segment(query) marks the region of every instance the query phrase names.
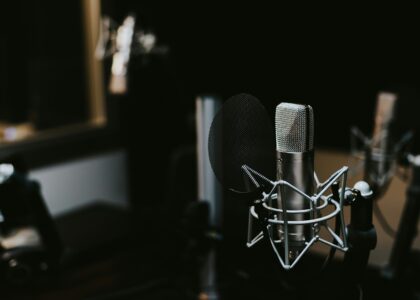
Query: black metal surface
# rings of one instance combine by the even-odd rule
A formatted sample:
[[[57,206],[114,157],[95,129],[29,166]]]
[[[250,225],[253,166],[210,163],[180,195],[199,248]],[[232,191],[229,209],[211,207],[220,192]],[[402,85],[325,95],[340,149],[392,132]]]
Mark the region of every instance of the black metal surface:
[[[373,201],[372,197],[363,197],[359,190],[352,190],[355,195],[355,199],[351,205],[351,217],[349,225],[347,226],[348,244],[349,249],[345,254],[343,267],[346,273],[345,278],[350,286],[364,284],[365,276],[365,272],[368,266],[368,263],[370,252],[376,247],[377,237],[375,228],[372,222],[373,208]]]

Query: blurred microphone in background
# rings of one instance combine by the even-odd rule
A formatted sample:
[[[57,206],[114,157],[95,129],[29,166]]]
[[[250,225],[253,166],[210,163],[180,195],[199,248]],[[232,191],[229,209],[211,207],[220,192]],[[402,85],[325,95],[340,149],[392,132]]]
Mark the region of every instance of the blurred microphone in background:
[[[407,158],[408,147],[411,143],[413,135],[412,131],[407,132],[401,137],[397,137],[397,128],[396,124],[397,108],[401,108],[401,103],[400,95],[392,92],[378,92],[372,137],[368,138],[358,128],[352,128],[352,151],[353,155],[362,159],[364,164],[364,180],[369,183],[374,193],[374,199],[375,203],[373,209],[378,221],[386,234],[393,238],[397,234],[383,214],[380,207],[377,202],[386,192],[395,174],[403,180],[407,180],[407,171],[405,174],[400,172],[399,166],[404,167],[408,166]],[[362,142],[362,151],[356,149],[356,139]]]
[[[374,192],[376,197],[380,197],[387,189],[395,171],[397,154],[395,144],[395,128],[394,124],[396,113],[397,94],[387,92],[381,92],[378,94],[371,145],[366,149],[365,160],[365,171],[364,180],[369,183]]]
[[[137,21],[134,14],[129,14],[119,26],[109,16],[102,16],[102,24],[98,39],[96,50],[96,57],[101,60],[107,57],[112,57],[111,70],[111,74],[109,84],[109,92],[112,94],[126,94],[128,90],[128,72],[130,61],[134,56],[143,55],[159,55],[164,56],[169,52],[169,48],[164,45],[157,45],[157,36],[152,32],[141,29],[136,29]]]
[[[130,15],[125,18],[122,25],[118,27],[116,38],[115,52],[112,57],[111,76],[109,85],[109,89],[111,93],[118,94],[124,94],[127,90],[127,72],[128,64],[130,59],[132,40],[133,42],[134,27],[136,21],[134,15]]]

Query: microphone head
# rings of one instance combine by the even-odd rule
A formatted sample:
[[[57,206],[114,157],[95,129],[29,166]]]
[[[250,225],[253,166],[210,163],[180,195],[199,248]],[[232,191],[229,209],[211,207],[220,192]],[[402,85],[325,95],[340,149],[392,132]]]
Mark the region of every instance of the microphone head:
[[[378,95],[377,102],[376,106],[375,123],[381,126],[383,126],[392,122],[395,116],[395,108],[397,99],[397,95],[393,93],[387,92],[380,92]]]
[[[311,106],[307,105],[296,104],[283,102],[276,107],[275,123],[276,131],[276,150],[279,152],[305,152],[313,150],[314,132],[314,121],[313,110]]]
[[[395,146],[394,141],[395,126],[394,121],[396,115],[397,95],[390,92],[379,92],[377,99],[374,126],[370,148],[370,152],[365,163],[365,178],[375,191],[377,197],[383,194],[386,190],[393,176],[394,168],[396,161],[396,153],[393,151]]]

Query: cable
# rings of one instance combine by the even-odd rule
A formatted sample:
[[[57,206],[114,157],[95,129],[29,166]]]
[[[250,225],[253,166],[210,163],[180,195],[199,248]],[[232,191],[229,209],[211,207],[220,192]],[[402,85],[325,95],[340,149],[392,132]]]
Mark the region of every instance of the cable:
[[[395,229],[391,226],[382,212],[381,208],[380,208],[378,203],[375,200],[373,207],[373,211],[380,225],[386,234],[393,239],[395,238],[396,234],[396,233]]]

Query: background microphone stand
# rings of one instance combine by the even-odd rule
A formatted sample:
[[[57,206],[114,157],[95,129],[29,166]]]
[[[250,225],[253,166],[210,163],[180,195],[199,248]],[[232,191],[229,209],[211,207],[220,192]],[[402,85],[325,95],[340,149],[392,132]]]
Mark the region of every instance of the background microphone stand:
[[[407,198],[400,221],[395,241],[392,250],[389,263],[383,272],[384,277],[393,280],[401,280],[407,268],[409,262],[412,245],[417,233],[417,225],[419,220],[420,210],[420,156],[415,156],[409,155],[408,160],[412,170],[412,178],[407,190]]]

